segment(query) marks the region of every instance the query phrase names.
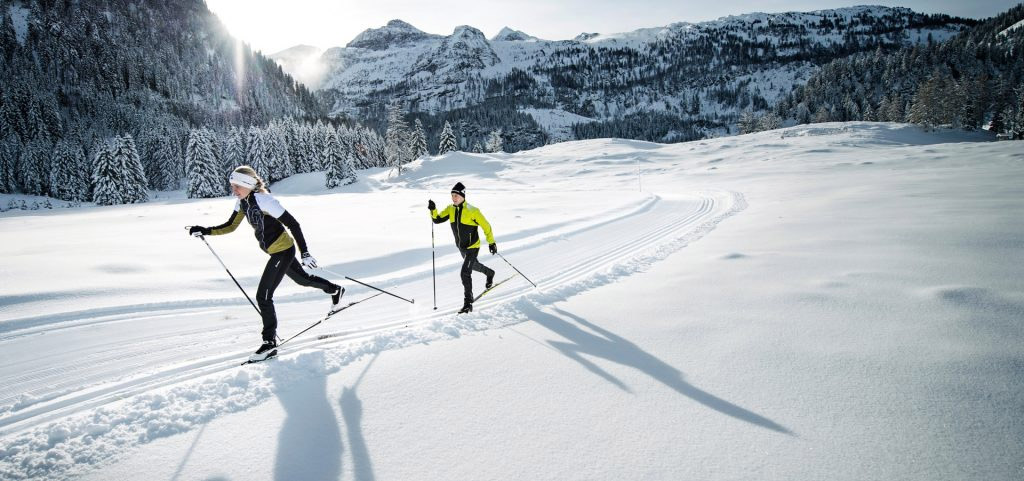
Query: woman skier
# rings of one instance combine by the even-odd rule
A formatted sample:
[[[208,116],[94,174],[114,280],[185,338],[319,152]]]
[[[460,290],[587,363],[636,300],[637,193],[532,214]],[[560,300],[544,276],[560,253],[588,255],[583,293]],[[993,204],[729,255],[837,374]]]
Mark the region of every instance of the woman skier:
[[[189,233],[194,236],[207,235],[221,235],[233,232],[245,218],[252,227],[261,248],[270,255],[260,281],[256,295],[263,323],[262,344],[250,357],[250,361],[261,361],[277,354],[276,332],[277,320],[272,294],[286,275],[299,285],[317,288],[331,295],[332,309],[337,309],[345,288],[308,273],[302,267],[313,269],[317,267],[316,260],[309,252],[299,224],[266,189],[264,182],[250,166],[240,166],[233,171],[229,178],[232,193],[238,198],[233,212],[226,223],[213,227],[192,226]],[[295,260],[296,242],[301,253],[301,267]]]
[[[455,241],[460,253],[464,260],[460,273],[464,291],[464,304],[459,313],[465,313],[472,312],[473,297],[471,270],[486,274],[485,290],[492,287],[495,271],[482,264],[477,260],[480,246],[480,241],[477,226],[482,227],[492,255],[497,254],[497,248],[490,225],[479,209],[465,202],[466,193],[464,185],[459,181],[452,189],[451,193],[452,203],[439,213],[433,200],[428,200],[428,208],[434,223],[439,224],[446,221],[450,222]]]

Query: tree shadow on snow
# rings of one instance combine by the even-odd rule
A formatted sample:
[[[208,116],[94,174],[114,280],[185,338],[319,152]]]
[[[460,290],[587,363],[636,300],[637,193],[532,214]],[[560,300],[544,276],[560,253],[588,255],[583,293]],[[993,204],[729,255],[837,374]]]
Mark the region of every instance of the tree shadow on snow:
[[[639,370],[681,394],[709,408],[742,421],[781,433],[792,434],[788,429],[771,420],[704,391],[684,381],[682,373],[634,344],[594,324],[561,309],[553,309],[558,316],[542,311],[529,303],[524,303],[521,307],[530,319],[570,341],[566,342],[548,341],[558,351],[624,391],[632,392],[623,382],[587,359],[583,355],[601,358]]]
[[[362,432],[362,402],[357,394],[357,388],[379,354],[376,353],[352,386],[344,388],[340,399],[341,414],[345,424],[353,465],[354,479],[358,481],[375,481],[372,462]]]
[[[274,377],[278,398],[286,412],[286,418],[279,434],[274,479],[279,481],[298,480],[329,480],[338,479],[340,475],[342,446],[338,422],[326,394],[326,375],[314,375],[306,379],[293,380],[291,374],[295,374],[286,369],[278,370],[272,369],[267,372]]]

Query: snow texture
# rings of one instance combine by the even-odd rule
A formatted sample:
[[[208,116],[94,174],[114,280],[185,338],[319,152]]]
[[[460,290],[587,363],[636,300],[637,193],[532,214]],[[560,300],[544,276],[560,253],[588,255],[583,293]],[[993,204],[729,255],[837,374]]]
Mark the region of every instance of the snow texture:
[[[839,479],[1016,479],[1024,465],[1021,372],[1024,300],[1021,254],[1024,160],[1014,142],[991,142],[987,132],[925,131],[903,124],[827,123],[670,145],[614,139],[563,143],[514,154],[449,154],[415,160],[399,176],[382,168],[361,172],[355,184],[326,189],[323,172],[297,175],[273,185],[274,192],[299,220],[326,276],[349,275],[415,299],[414,305],[380,297],[346,311],[287,345],[278,360],[240,368],[238,364],[258,342],[259,320],[203,244],[187,236],[182,225],[220,223],[230,214],[231,199],[155,199],[148,204],[0,213],[0,240],[11,246],[0,270],[0,347],[6,352],[0,375],[0,479]],[[494,227],[501,254],[539,285],[516,278],[482,299],[471,315],[453,315],[460,303],[459,258],[445,224],[434,228],[439,310],[434,311],[426,198],[443,206],[456,179]],[[328,297],[285,281],[276,295],[282,336],[296,332],[324,314]],[[247,233],[208,239],[245,288],[255,287],[265,259]],[[480,259],[506,277],[515,271],[486,252]],[[348,283],[347,300],[361,299],[373,292]]]

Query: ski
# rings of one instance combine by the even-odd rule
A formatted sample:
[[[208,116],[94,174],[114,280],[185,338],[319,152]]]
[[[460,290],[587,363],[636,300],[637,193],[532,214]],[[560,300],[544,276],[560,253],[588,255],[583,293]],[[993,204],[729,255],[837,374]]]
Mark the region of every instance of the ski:
[[[482,297],[502,284],[516,277],[516,275],[513,275],[500,281],[494,284],[489,288],[485,289],[485,290],[475,297],[473,301],[474,303]]]
[[[301,331],[278,344],[277,348],[279,348],[288,342],[329,319],[336,314],[360,303],[383,294],[383,292],[379,292],[359,300],[353,301],[339,308],[330,311],[322,318]],[[276,357],[278,353],[276,348],[270,356],[261,360],[248,360],[242,363],[241,366],[261,362]]]
[[[247,359],[242,365],[250,364],[254,364],[258,362],[262,362],[268,359],[273,359],[274,357],[278,357],[278,350],[275,349],[269,352],[271,354],[261,359]]]

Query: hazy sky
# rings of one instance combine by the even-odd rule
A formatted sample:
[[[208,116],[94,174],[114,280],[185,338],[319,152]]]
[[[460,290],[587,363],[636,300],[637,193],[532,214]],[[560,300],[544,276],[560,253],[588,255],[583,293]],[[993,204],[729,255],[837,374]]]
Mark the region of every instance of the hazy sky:
[[[723,16],[755,12],[806,11],[865,4],[907,7],[919,12],[940,13],[973,18],[985,18],[1007,10],[1020,1],[1012,0],[908,0],[900,2],[877,0],[854,1],[830,0],[576,0],[359,0],[206,0],[209,7],[236,36],[268,55],[300,43],[322,47],[343,46],[363,30],[382,26],[392,19],[401,19],[428,33],[449,35],[458,25],[471,25],[481,30],[489,39],[505,26],[548,40],[570,39],[582,32],[615,33],[679,22],[697,22],[716,19]]]

